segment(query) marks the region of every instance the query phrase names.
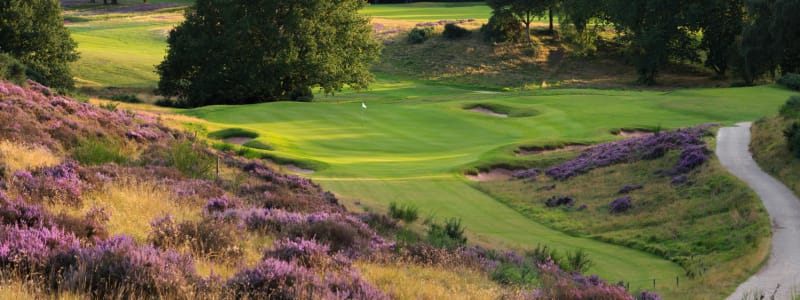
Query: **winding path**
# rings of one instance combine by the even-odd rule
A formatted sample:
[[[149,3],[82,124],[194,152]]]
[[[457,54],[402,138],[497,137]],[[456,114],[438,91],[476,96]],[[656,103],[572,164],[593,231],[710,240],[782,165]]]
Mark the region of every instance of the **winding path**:
[[[760,168],[752,158],[749,149],[751,123],[738,123],[736,127],[728,127],[719,129],[716,152],[722,165],[732,173],[747,183],[758,195],[762,200],[770,216],[773,234],[770,256],[766,265],[760,270],[737,288],[727,299],[731,300],[750,299],[754,293],[759,292],[765,293],[769,297],[779,283],[775,299],[790,299],[793,290],[800,290],[800,200],[786,187],[780,182],[764,172]]]

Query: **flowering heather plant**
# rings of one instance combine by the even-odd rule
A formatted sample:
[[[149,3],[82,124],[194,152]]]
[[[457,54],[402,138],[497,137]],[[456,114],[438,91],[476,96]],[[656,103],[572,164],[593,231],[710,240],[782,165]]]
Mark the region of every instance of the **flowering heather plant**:
[[[632,204],[631,197],[629,196],[624,196],[624,197],[616,199],[609,204],[609,212],[613,214],[623,213],[631,208],[632,208]]]
[[[536,176],[537,176],[541,173],[541,169],[534,168],[532,169],[522,170],[518,170],[514,172],[513,171],[512,177],[516,179],[529,179],[530,182],[536,181]]]
[[[61,251],[66,251],[70,249],[80,249],[80,244],[77,238],[72,234],[53,227],[28,227],[15,225],[0,227],[0,266],[7,268],[17,268],[32,271],[41,270],[45,265],[52,255]]]
[[[271,250],[266,250],[264,254],[264,259],[273,258],[279,259],[285,261],[292,261],[307,268],[315,268],[325,270],[340,270],[348,268],[352,265],[352,261],[339,253],[332,253],[328,245],[318,243],[314,240],[308,240],[300,238],[292,239],[284,238],[275,242],[275,248]]]
[[[657,294],[652,292],[646,291],[641,291],[637,296],[637,300],[661,300],[661,297]]]
[[[638,190],[643,188],[643,186],[641,185],[624,185],[618,192],[618,194],[627,194],[635,190]]]
[[[710,124],[695,127],[665,132],[655,135],[636,137],[597,145],[584,150],[577,158],[549,168],[544,172],[549,176],[559,180],[564,180],[577,175],[582,174],[594,169],[615,164],[633,162],[644,159],[654,159],[662,157],[670,150],[682,149],[684,152],[689,151],[695,154],[700,150],[690,146],[706,147],[702,137],[708,133],[708,129],[716,125]],[[695,158],[690,161],[687,153],[687,166],[693,168],[703,162]]]
[[[79,166],[74,162],[69,161],[53,167],[49,167],[34,171],[33,173],[23,170],[18,171],[14,173],[12,181],[17,188],[30,199],[36,201],[44,200],[74,205],[79,204],[81,193],[85,186],[80,177],[78,171]]]
[[[234,298],[259,299],[312,299],[316,297],[320,297],[325,288],[313,272],[292,262],[288,262],[275,259],[266,259],[254,267],[240,271],[227,281],[226,286]]]
[[[79,251],[76,265],[72,267],[65,273],[64,284],[67,290],[90,293],[94,296],[99,298],[127,296],[119,293],[127,293],[142,297],[163,297],[167,295],[174,297],[186,296],[182,291],[189,289],[196,276],[192,258],[170,251],[162,251],[150,246],[137,246],[131,236],[119,235],[97,243],[94,247],[86,248]]]
[[[551,197],[545,201],[545,205],[552,208],[555,207],[564,206],[570,208],[568,207],[573,207],[575,203],[575,201],[573,197],[565,196],[553,196]]]
[[[218,212],[222,212],[229,209],[233,209],[239,206],[239,201],[230,198],[225,195],[209,199],[204,208],[204,211],[210,213]]]
[[[681,174],[676,176],[671,179],[671,185],[683,185],[689,183],[688,176],[684,174]]]

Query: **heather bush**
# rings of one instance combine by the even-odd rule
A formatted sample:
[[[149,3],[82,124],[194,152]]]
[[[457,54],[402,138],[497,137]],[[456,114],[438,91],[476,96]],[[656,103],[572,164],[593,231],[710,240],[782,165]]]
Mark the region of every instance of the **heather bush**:
[[[442,36],[446,39],[459,39],[469,37],[471,33],[471,31],[456,24],[452,23],[449,23],[444,26],[444,30]]]
[[[457,248],[466,245],[467,239],[464,235],[464,227],[462,227],[461,220],[456,218],[451,218],[446,220],[444,225],[437,223],[433,223],[429,226],[425,240],[427,242],[436,247],[445,248]]]
[[[546,206],[551,208],[563,206],[570,208],[574,206],[575,202],[574,198],[573,197],[565,196],[552,196],[545,201]]]
[[[115,95],[112,95],[110,98],[111,100],[123,102],[128,103],[139,103],[143,102],[135,95],[125,94],[119,94]]]
[[[433,36],[433,27],[415,27],[409,32],[407,37],[407,41],[412,44],[420,44],[426,41]]]
[[[240,204],[238,200],[234,198],[230,198],[225,195],[220,197],[216,197],[209,199],[204,208],[204,211],[208,213],[220,212],[224,212],[225,210],[234,209],[240,206]]]
[[[512,175],[513,178],[518,179],[527,179],[531,182],[532,182],[536,181],[536,177],[541,173],[541,170],[537,168],[532,168],[534,169],[519,170],[515,171]]]
[[[646,159],[656,159],[664,156],[668,151],[680,149],[687,153],[675,168],[674,172],[687,172],[706,161],[705,153],[705,142],[702,138],[708,133],[708,129],[716,125],[710,124],[695,127],[665,132],[659,134],[632,138],[597,145],[584,150],[577,158],[555,166],[548,168],[545,173],[555,179],[564,180],[577,175],[582,174],[594,169],[621,163],[628,163]]]
[[[793,118],[795,119],[800,118],[800,96],[792,96],[779,108],[779,115],[785,118]]]
[[[391,202],[389,206],[389,215],[393,218],[401,220],[408,224],[413,222],[418,219],[418,209],[416,206],[409,204],[405,204],[399,205],[395,202]]]
[[[383,236],[389,236],[398,232],[401,228],[398,221],[386,215],[372,212],[369,212],[358,215],[360,219],[371,228]]]
[[[178,254],[174,252],[159,250],[150,246],[137,246],[131,237],[121,235],[99,242],[93,247],[83,249],[77,253],[77,262],[65,272],[63,285],[65,290],[87,293],[99,298],[108,298],[151,297],[188,298],[192,282],[197,278],[191,257]]]
[[[613,201],[609,204],[609,212],[612,214],[617,214],[625,212],[631,208],[632,208],[632,204],[631,197],[629,196],[624,196],[626,197],[619,198]]]
[[[16,225],[8,225],[0,227],[0,267],[7,269],[15,269],[34,272],[44,269],[51,256],[61,251],[80,248],[80,244],[77,238],[71,233],[69,233],[55,227],[31,227]]]
[[[148,236],[148,240],[153,246],[164,249],[188,247],[195,254],[215,260],[222,260],[235,259],[242,256],[243,251],[239,245],[239,235],[236,226],[214,218],[205,218],[197,222],[187,221],[176,223],[169,214],[158,218],[151,222],[151,231]]]
[[[328,245],[319,243],[314,240],[308,240],[300,238],[292,239],[285,238],[276,241],[274,249],[266,250],[264,254],[264,259],[273,258],[289,262],[294,262],[306,268],[312,268],[320,270],[333,271],[343,270],[351,267],[352,261],[340,253],[333,252]]]
[[[61,203],[69,205],[79,205],[81,200],[80,197],[85,185],[81,180],[79,174],[79,170],[80,166],[74,162],[68,161],[56,166],[39,169],[34,171],[33,173],[23,170],[18,171],[13,174],[12,184],[20,193],[25,195],[30,201],[39,202],[45,201],[53,203]]]
[[[638,190],[643,188],[643,186],[641,185],[624,185],[618,192],[618,194],[627,194],[635,190]]]
[[[787,87],[791,89],[800,91],[800,74],[794,73],[787,73],[777,80],[777,84],[778,83]]]

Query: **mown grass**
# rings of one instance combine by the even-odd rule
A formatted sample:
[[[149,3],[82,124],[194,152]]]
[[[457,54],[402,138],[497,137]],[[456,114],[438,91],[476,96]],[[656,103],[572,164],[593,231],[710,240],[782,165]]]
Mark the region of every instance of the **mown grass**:
[[[432,2],[418,2],[409,4],[372,4],[361,10],[360,13],[375,18],[415,21],[419,22],[430,21],[471,19],[488,20],[491,15],[491,9],[483,2],[436,3]]]
[[[795,120],[777,116],[771,116],[759,120],[754,123],[751,130],[751,142],[750,147],[754,159],[764,171],[777,178],[797,195],[800,195],[800,159],[795,159],[788,147],[786,139],[782,132]]]

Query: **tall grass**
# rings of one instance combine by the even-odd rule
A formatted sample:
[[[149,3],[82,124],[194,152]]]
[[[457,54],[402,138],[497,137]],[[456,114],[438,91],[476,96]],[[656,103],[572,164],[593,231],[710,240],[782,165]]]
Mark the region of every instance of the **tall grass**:
[[[489,279],[486,275],[469,269],[447,269],[439,267],[425,267],[407,263],[385,264],[360,262],[356,265],[364,278],[372,284],[397,299],[497,299],[502,298],[504,292],[502,287]]]
[[[12,173],[19,170],[31,170],[36,168],[54,166],[60,163],[61,159],[45,147],[34,145],[27,145],[25,144],[4,140],[0,142],[0,168],[4,168],[7,173]]]

